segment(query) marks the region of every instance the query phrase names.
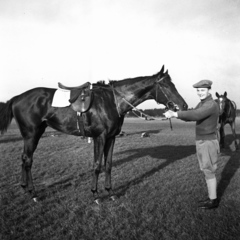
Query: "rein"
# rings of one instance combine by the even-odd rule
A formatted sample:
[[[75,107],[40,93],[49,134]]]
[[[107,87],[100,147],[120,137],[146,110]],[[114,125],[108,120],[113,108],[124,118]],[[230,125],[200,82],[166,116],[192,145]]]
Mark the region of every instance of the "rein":
[[[128,105],[132,107],[134,111],[138,112],[142,115],[146,117],[149,117],[155,120],[159,120],[160,121],[165,120],[165,118],[163,119],[159,119],[146,114],[142,112],[142,111],[135,107],[129,102],[124,98],[122,98]],[[171,131],[173,128],[172,127],[172,123],[170,117],[169,120]],[[136,115],[139,119],[140,117],[135,114],[133,115]]]
[[[116,97],[115,90],[113,85],[110,85],[111,88],[114,96],[114,100],[116,105],[116,107],[119,117],[121,117],[120,110],[119,109],[119,105]]]
[[[166,77],[163,77],[156,81],[155,80],[155,84],[158,84],[158,88],[159,86],[161,90],[167,100],[166,107],[167,105],[166,110],[170,109],[171,104],[173,104],[173,102],[169,100],[169,99],[163,89],[159,83]],[[134,106],[128,101],[124,98],[122,97],[121,99],[126,103],[134,109],[132,110],[134,110],[147,117],[150,117],[155,120],[161,120],[156,118],[155,118],[146,114],[145,114]],[[117,100],[116,94],[115,92],[116,90],[113,85],[110,85],[111,88],[114,96],[114,100],[116,105],[116,107],[119,117],[120,117],[123,115],[120,113],[119,104]],[[157,101],[158,98],[158,94],[157,87],[156,88],[156,99],[157,104],[161,104]],[[172,123],[170,117],[169,120],[171,130],[173,129],[172,127]]]
[[[133,108],[133,110],[138,112],[142,115],[146,117],[149,117],[155,120],[162,120],[160,121],[164,120],[162,119],[155,118],[151,116],[144,113],[140,110],[135,107],[129,102],[124,98],[122,98],[127,104]],[[173,128],[172,127],[172,123],[170,117],[169,119],[171,131]],[[136,116],[140,118],[140,117],[136,115]]]

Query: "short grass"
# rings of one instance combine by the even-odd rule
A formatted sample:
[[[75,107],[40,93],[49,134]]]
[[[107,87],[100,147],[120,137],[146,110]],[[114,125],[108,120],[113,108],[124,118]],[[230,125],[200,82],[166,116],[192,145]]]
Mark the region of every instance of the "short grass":
[[[90,186],[92,173],[91,169],[93,156],[93,144],[88,144],[86,140],[71,136],[61,134],[50,129],[44,134],[34,155],[34,162],[32,171],[35,185],[40,201],[36,203],[23,194],[19,185],[21,173],[21,156],[23,144],[15,123],[7,133],[0,138],[0,239],[42,240],[53,239],[57,240],[64,239],[88,240],[99,239],[150,239],[182,239],[190,240],[207,239],[212,240],[216,239],[233,240],[240,239],[240,153],[234,151],[233,139],[230,133],[230,128],[226,126],[226,148],[219,157],[217,176],[218,182],[218,194],[221,199],[219,208],[212,210],[201,210],[197,208],[197,201],[208,196],[203,175],[199,169],[195,153],[194,128],[194,123],[187,123],[177,120],[173,120],[173,131],[171,131],[168,121],[146,121],[138,119],[126,119],[122,129],[129,135],[117,138],[114,150],[114,155],[112,175],[114,189],[119,198],[113,202],[106,198],[107,194],[104,189],[104,173],[100,174],[99,185],[99,192],[103,199],[102,203],[98,205],[93,202]],[[141,133],[146,131],[150,133],[150,137],[141,138]],[[238,140],[240,137],[240,122],[238,118],[237,123]]]

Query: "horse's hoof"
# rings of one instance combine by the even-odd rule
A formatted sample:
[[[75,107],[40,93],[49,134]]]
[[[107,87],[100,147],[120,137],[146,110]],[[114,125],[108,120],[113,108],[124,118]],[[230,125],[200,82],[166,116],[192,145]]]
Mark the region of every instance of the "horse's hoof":
[[[111,197],[110,195],[110,200],[114,201],[117,200],[117,196],[116,195],[112,195]]]
[[[98,198],[93,201],[98,205],[100,205],[100,199]]]

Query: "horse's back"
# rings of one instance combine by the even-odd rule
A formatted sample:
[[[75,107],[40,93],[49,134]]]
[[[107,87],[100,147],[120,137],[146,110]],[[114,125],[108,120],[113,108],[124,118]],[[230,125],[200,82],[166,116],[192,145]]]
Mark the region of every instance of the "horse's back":
[[[14,104],[17,105],[24,105],[25,103],[29,105],[35,104],[35,101],[38,101],[39,104],[41,100],[43,101],[47,101],[52,100],[54,93],[56,90],[56,89],[40,87],[36,88],[34,88],[24,92],[14,97]]]
[[[48,110],[51,105],[52,100],[54,93],[56,89],[40,87],[39,87],[27,91],[19,95],[14,97],[13,103],[12,107],[13,115],[16,120],[17,121],[21,119],[34,118],[38,118],[36,117],[42,118],[42,117]]]

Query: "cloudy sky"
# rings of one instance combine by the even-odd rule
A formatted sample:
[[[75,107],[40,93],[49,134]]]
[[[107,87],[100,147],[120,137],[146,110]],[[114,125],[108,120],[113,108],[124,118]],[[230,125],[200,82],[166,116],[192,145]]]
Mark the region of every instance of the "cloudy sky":
[[[190,107],[194,107],[199,100],[192,85],[202,79],[210,79],[214,82],[212,92],[214,96],[216,91],[221,94],[227,91],[229,98],[235,101],[240,109],[240,0],[204,0],[198,1],[186,0],[57,0],[0,0],[0,101],[6,101],[12,97],[32,88],[41,86],[46,87],[57,88],[57,82],[61,82],[66,85],[79,85],[87,81],[94,82],[104,79],[120,80],[124,78],[151,75],[159,71],[163,64],[168,70],[179,92],[184,98]],[[159,107],[152,101],[147,101],[138,107],[143,108],[152,108]]]

